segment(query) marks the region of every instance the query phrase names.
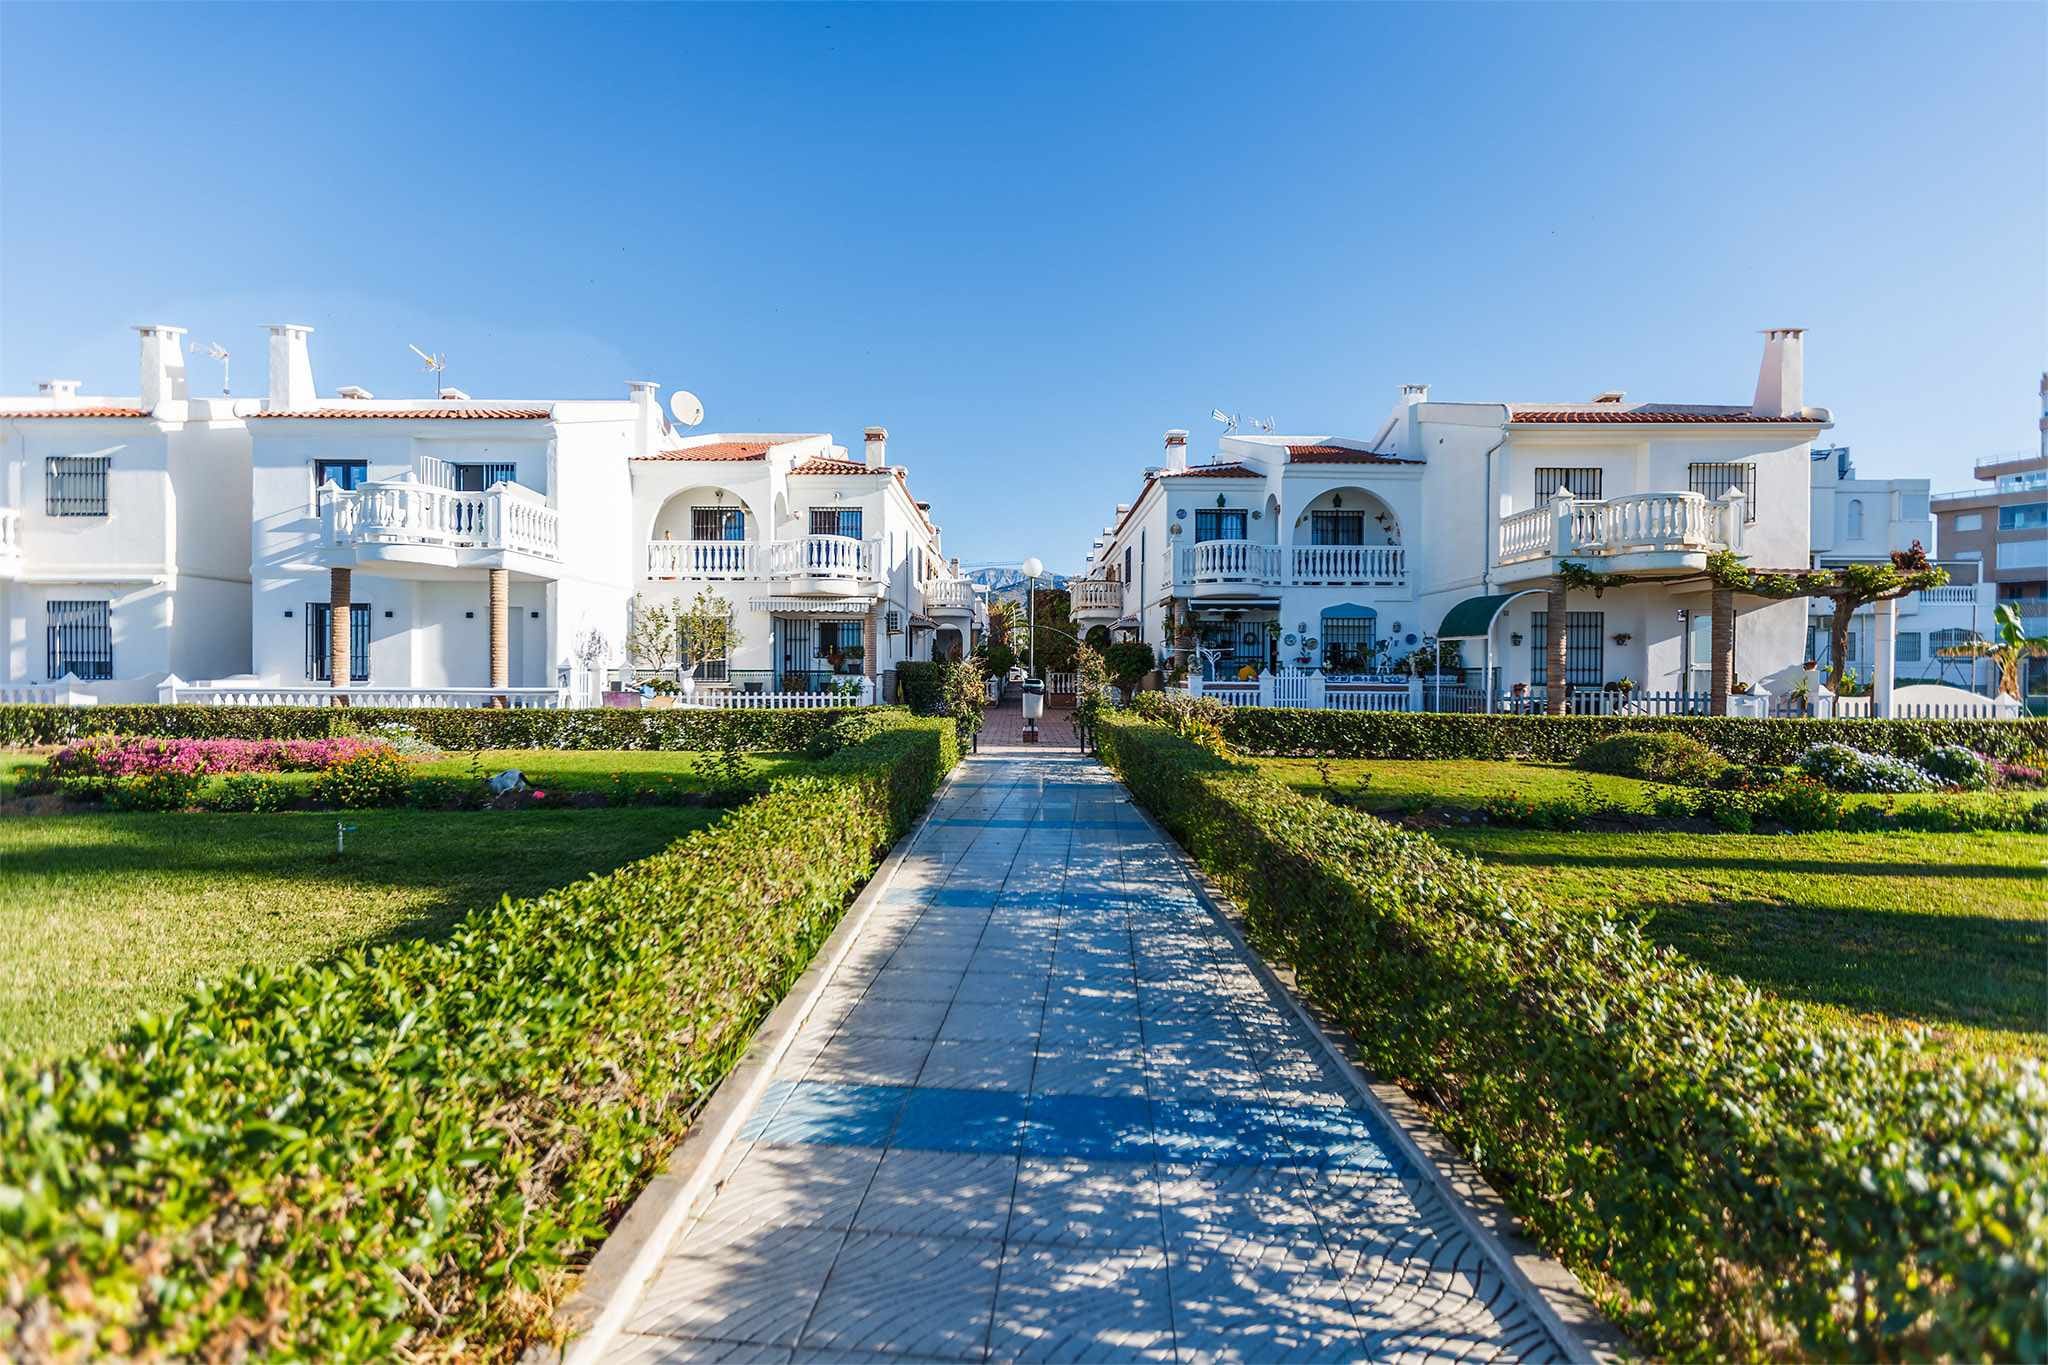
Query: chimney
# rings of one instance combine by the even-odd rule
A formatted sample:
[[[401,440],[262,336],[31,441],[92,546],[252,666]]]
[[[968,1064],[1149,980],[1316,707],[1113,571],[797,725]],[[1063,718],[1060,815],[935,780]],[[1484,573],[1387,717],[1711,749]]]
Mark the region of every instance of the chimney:
[[[317,401],[307,340],[313,329],[308,326],[293,324],[270,324],[268,328],[268,380],[267,407],[274,411],[293,410],[315,406]]]
[[[627,385],[634,410],[634,438],[636,454],[649,454],[659,449],[663,430],[663,420],[657,396],[659,385],[651,381],[629,381]]]
[[[141,325],[134,328],[141,336],[140,365],[140,406],[154,414],[170,403],[186,401],[187,395],[185,361],[181,339],[186,329],[163,325]]]
[[[1803,413],[1803,328],[1774,328],[1765,330],[1766,343],[1752,407],[1755,415],[1776,417],[1795,416]]]
[[[1187,470],[1187,448],[1188,432],[1184,429],[1170,429],[1164,435],[1166,468],[1169,473],[1179,473]]]
[[[885,467],[886,461],[885,457],[888,434],[886,427],[878,426],[871,426],[864,429],[865,447],[865,466],[871,470],[879,470]]]
[[[39,395],[53,400],[59,403],[72,403],[76,400],[81,381],[73,379],[50,379],[37,382]]]
[[[1411,406],[1428,400],[1429,386],[1425,384],[1403,384],[1401,388],[1401,401],[1404,406]]]

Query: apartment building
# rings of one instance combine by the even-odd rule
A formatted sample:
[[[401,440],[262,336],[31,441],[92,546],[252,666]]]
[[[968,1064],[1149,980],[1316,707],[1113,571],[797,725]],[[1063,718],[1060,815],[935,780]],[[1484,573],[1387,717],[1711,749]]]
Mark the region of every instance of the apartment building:
[[[228,398],[196,397],[189,392],[183,328],[138,326],[140,379],[134,394],[84,394],[81,380],[48,379],[34,397],[0,398],[0,683],[16,688],[71,682],[106,700],[153,700],[165,675],[201,676],[245,671],[249,666],[250,571],[245,533],[250,511],[250,454],[242,407]]]
[[[899,661],[965,653],[986,621],[980,597],[941,552],[939,528],[909,490],[907,470],[883,462],[887,431],[871,428],[860,462],[826,436],[689,436],[669,423],[652,382],[633,382],[619,400],[479,399],[451,388],[425,399],[382,399],[358,386],[316,390],[308,326],[269,327],[267,390],[263,399],[188,399],[176,328],[143,328],[143,397],[88,400],[56,380],[35,400],[0,400],[8,501],[0,513],[0,604],[6,611],[8,684],[74,679],[100,695],[153,699],[169,674],[188,697],[261,691],[274,700],[321,700],[339,688],[386,700],[554,705],[594,697],[605,675],[622,668],[635,600],[721,595],[739,622],[739,651],[700,671],[713,689],[818,691],[827,673],[873,683]],[[597,670],[583,667],[595,641]]]
[[[1810,446],[1831,418],[1803,401],[1803,331],[1771,329],[1752,399],[1744,404],[1640,403],[1610,390],[1583,402],[1444,402],[1422,385],[1404,386],[1389,418],[1371,436],[1226,434],[1207,463],[1188,462],[1186,431],[1168,432],[1164,457],[1092,547],[1087,578],[1072,586],[1075,617],[1171,648],[1209,677],[1274,666],[1374,677],[1433,640],[1459,640],[1463,665],[1488,692],[1542,694],[1553,671],[1575,689],[1626,681],[1645,691],[1707,694],[1721,657],[1720,686],[1789,690],[1802,674],[1807,641],[1805,603],[1716,596],[1702,575],[1710,553],[1733,549],[1757,567],[1803,568],[1810,562]],[[1599,593],[1565,589],[1558,570],[1564,561],[1643,580]],[[1727,650],[1714,648],[1717,606]]]
[[[1938,493],[1931,500],[1944,559],[1979,564],[1983,578],[1993,585],[1997,600],[2018,606],[2030,635],[2048,634],[2048,374],[2043,374],[2038,392],[2041,409],[2038,452],[2015,451],[1979,460],[1975,466],[1976,488]],[[2030,697],[2048,693],[2048,661],[2030,660],[2025,673]]]

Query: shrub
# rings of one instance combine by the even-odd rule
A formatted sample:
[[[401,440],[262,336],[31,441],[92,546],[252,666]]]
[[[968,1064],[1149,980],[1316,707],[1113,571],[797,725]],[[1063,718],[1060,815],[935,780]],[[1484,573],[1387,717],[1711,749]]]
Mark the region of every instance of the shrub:
[[[245,773],[226,776],[200,802],[208,809],[223,812],[269,813],[285,809],[295,794],[289,785],[259,774]]]
[[[1945,786],[1969,790],[1981,790],[1990,786],[1997,775],[1994,761],[1962,745],[1941,745],[1932,748],[1918,760],[1918,765]]]
[[[1669,732],[1623,733],[1595,740],[1580,751],[1574,760],[1575,767],[1589,771],[1684,785],[1707,785],[1729,766],[1729,762],[1693,736]]]
[[[110,805],[120,810],[158,812],[186,809],[197,801],[204,779],[200,774],[171,769],[164,769],[114,777],[59,781],[60,788],[68,794],[96,791]]]
[[[1618,1287],[1626,1321],[1653,1355],[2002,1358],[2037,1355],[2045,1340],[2039,1285],[2048,1263],[2048,1094],[2038,1073],[1990,1060],[1933,1058],[1913,1039],[1872,1038],[1756,993],[1645,939],[1633,923],[1600,913],[1555,910],[1429,839],[1286,787],[1185,743],[1161,727],[1110,714],[1100,724],[1100,751],[1134,793],[1242,906],[1255,943],[1293,966],[1301,989],[1347,1028],[1376,1072],[1428,1099],[1444,1131],[1491,1176],[1538,1235],[1568,1263]],[[1685,790],[1683,798],[1746,798],[1747,794]]]
[[[323,804],[345,808],[365,808],[397,805],[403,802],[410,791],[412,778],[405,761],[387,749],[377,748],[337,761],[318,774],[312,784],[312,796]]]
[[[153,704],[84,706],[0,705],[0,746],[63,744],[98,735],[156,736],[169,738],[316,739],[375,732],[382,725],[402,725],[420,741],[453,753],[493,749],[703,750],[719,747],[719,735],[734,731],[745,748],[801,752],[815,734],[847,713],[837,710],[672,709],[668,710],[568,709],[255,707]]]
[[[446,939],[405,941],[283,971],[249,969],[137,1024],[96,1054],[6,1074],[0,1113],[0,1254],[11,1353],[33,1358],[511,1358],[578,1265],[692,1122],[766,1013],[796,979],[888,844],[907,828],[958,754],[950,724],[907,719],[653,856],[540,896],[474,911]]]
[[[916,714],[927,715],[937,714],[942,707],[943,667],[939,662],[907,661],[896,665],[898,700]]]
[[[1103,661],[1111,679],[1127,693],[1134,689],[1141,680],[1157,666],[1157,660],[1151,645],[1142,641],[1121,641],[1109,645],[1103,652]]]
[[[1834,830],[1843,827],[1846,807],[1840,796],[1821,783],[1807,778],[1790,778],[1755,792],[1753,809],[1756,817],[1798,832],[1812,832]]]
[[[1785,765],[1770,763],[1731,764],[1722,770],[1713,781],[1713,785],[1726,790],[1753,791],[1775,786],[1784,780],[1786,772]]]
[[[103,736],[68,745],[50,760],[51,769],[60,776],[87,775],[118,777],[165,770],[196,774],[248,772],[317,771],[338,761],[387,746],[372,740],[352,736],[293,740],[205,739]]]
[[[1905,760],[1885,755],[1869,754],[1839,743],[1826,743],[1813,746],[1799,757],[1796,768],[1838,791],[1902,793],[1933,790],[1938,784],[1926,771]]]

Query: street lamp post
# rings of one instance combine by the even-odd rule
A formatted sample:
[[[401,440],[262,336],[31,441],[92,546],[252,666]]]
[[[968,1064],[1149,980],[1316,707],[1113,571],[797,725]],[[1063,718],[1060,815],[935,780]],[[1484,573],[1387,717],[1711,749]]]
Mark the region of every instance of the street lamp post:
[[[1035,611],[1036,579],[1045,571],[1042,563],[1036,556],[1025,559],[1019,568],[1027,579],[1027,649],[1028,659],[1027,676],[1036,676],[1035,637]]]

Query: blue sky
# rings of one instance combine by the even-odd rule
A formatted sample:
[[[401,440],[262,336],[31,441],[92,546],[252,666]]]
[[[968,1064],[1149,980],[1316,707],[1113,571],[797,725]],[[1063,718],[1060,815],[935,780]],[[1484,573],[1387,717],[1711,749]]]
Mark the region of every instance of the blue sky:
[[[407,342],[449,353],[449,381],[482,397],[616,396],[633,377],[698,391],[710,430],[829,430],[856,446],[861,425],[882,421],[956,553],[973,562],[1040,556],[1068,569],[1174,425],[1209,447],[1212,406],[1278,418],[1282,430],[1370,434],[1407,381],[1448,399],[1582,400],[1607,387],[1659,401],[1747,402],[1767,325],[1808,326],[1807,400],[1830,406],[1865,475],[1924,475],[1960,487],[1979,454],[2034,445],[2034,391],[2048,346],[2048,141],[2041,90],[2048,12],[2042,5],[1130,7],[120,7],[9,4],[0,9],[0,391],[20,393],[53,374],[132,393],[134,321],[176,322],[234,349],[237,392],[261,392],[263,322],[313,323],[316,381],[394,396],[428,391]]]

